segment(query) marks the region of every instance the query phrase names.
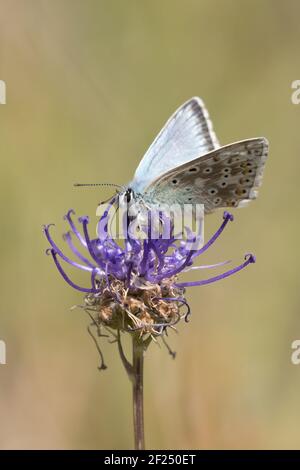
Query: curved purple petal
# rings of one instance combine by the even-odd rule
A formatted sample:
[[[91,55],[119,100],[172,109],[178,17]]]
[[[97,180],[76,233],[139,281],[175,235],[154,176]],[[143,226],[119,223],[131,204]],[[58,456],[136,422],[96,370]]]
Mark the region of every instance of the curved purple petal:
[[[176,287],[189,287],[206,285],[212,283],[213,283],[230,276],[241,270],[251,263],[255,263],[255,257],[251,254],[249,254],[245,256],[246,261],[240,265],[226,272],[208,279],[204,280],[197,281],[191,282],[175,283]]]
[[[76,227],[72,219],[71,214],[75,215],[75,211],[72,209],[70,209],[66,215],[64,217],[65,220],[67,220],[73,232],[84,247],[88,247],[87,246],[86,242],[81,234]]]
[[[44,227],[44,232],[47,238],[47,239],[51,246],[54,250],[64,261],[73,266],[87,271],[91,271],[92,269],[93,268],[78,263],[72,260],[63,254],[63,253],[56,244],[50,235],[49,228],[50,226],[54,226],[54,224],[49,224]]]
[[[64,239],[67,243],[72,252],[83,262],[86,263],[89,267],[94,268],[94,265],[85,257],[80,252],[73,243],[72,239],[71,232],[66,232],[63,236]]]
[[[205,245],[194,253],[193,258],[194,258],[205,252],[216,240],[221,234],[225,228],[229,221],[233,221],[234,219],[233,215],[226,211],[225,211],[223,215],[223,219],[224,219],[220,227]]]
[[[91,293],[97,293],[100,291],[99,290],[92,288],[83,288],[79,286],[72,281],[70,279],[64,271],[61,266],[57,258],[57,254],[54,249],[50,249],[51,254],[58,270],[66,282],[73,288],[82,292]],[[48,251],[49,253],[49,250],[47,250]]]

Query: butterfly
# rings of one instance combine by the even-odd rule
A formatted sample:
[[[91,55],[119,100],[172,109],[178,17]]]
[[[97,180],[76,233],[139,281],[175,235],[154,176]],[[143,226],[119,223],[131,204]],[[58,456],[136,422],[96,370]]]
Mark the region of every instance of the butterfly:
[[[149,206],[156,204],[178,204],[182,206],[186,204],[203,204],[205,213],[209,213],[218,208],[235,207],[241,207],[257,197],[257,192],[261,182],[269,147],[267,139],[262,137],[248,139],[229,144],[224,146],[220,146],[205,106],[202,100],[197,97],[193,97],[177,109],[162,129],[142,159],[136,170],[133,179],[120,196],[123,196],[127,203],[140,199]]]

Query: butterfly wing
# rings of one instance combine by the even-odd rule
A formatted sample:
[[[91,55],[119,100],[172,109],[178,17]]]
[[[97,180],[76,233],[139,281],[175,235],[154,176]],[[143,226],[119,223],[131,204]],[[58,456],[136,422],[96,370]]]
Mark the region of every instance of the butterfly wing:
[[[268,153],[268,142],[264,137],[245,140],[221,147],[193,160],[178,166],[167,172],[148,185],[145,191],[145,200],[151,203],[186,204],[204,204],[206,214],[220,207],[240,207],[248,201],[257,197],[257,190],[261,183],[265,163]]]
[[[181,106],[171,117],[167,122],[146,153],[140,163],[135,173],[134,178],[130,186],[137,192],[143,192],[148,185],[162,174],[170,170],[176,166],[181,165],[211,151],[219,146],[218,141],[213,130],[209,116],[204,104],[200,98],[194,97]]]

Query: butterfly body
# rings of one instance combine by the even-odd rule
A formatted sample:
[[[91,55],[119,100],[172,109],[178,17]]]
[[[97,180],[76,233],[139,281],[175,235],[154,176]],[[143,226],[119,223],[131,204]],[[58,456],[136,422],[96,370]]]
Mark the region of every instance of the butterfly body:
[[[165,204],[171,205],[176,204],[204,204],[205,212],[209,213],[218,208],[225,207],[241,207],[251,200],[257,198],[257,192],[262,180],[262,176],[268,152],[268,141],[263,137],[244,140],[220,147],[204,104],[199,98],[192,98],[180,107],[169,120],[159,134],[141,161],[131,182],[125,191],[127,202],[138,199],[143,201],[146,206]]]

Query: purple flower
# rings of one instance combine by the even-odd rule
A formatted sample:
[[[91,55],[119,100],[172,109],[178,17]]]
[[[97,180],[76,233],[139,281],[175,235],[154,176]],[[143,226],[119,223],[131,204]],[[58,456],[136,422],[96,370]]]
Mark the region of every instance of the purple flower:
[[[70,229],[63,237],[74,256],[74,260],[66,256],[52,238],[51,224],[44,227],[44,232],[51,247],[46,252],[51,255],[58,270],[66,282],[72,287],[86,294],[84,307],[89,313],[95,326],[111,330],[137,332],[141,335],[159,336],[166,332],[166,327],[172,327],[183,318],[187,321],[191,310],[185,298],[185,291],[187,287],[200,286],[216,282],[234,274],[256,260],[252,254],[247,254],[242,264],[220,274],[197,281],[179,281],[178,275],[193,270],[220,267],[228,262],[203,266],[194,266],[195,261],[214,244],[233,217],[230,213],[224,212],[221,226],[201,249],[194,249],[195,234],[191,234],[184,240],[177,241],[173,234],[167,239],[135,239],[128,237],[122,245],[108,235],[107,228],[112,216],[114,200],[112,200],[99,221],[104,227],[103,234],[93,240],[88,233],[89,219],[86,215],[78,219],[81,229],[74,222],[74,211],[70,210],[65,217]],[[83,287],[73,282],[64,269],[63,263],[87,272],[88,276],[87,286]],[[75,238],[81,247],[80,251],[74,242]]]

